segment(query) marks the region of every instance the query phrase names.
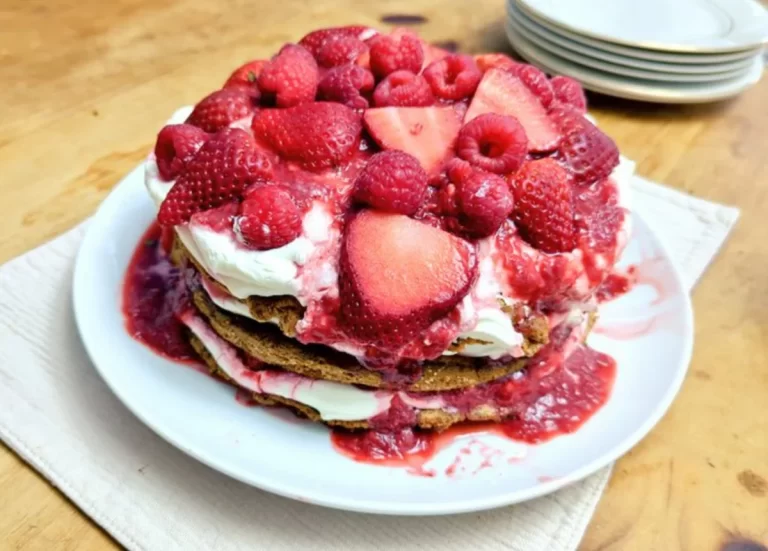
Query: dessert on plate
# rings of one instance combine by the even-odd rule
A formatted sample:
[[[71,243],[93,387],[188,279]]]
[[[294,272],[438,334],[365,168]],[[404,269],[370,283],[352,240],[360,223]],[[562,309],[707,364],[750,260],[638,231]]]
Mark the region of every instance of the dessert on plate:
[[[367,27],[350,26],[316,31],[280,49],[271,59],[249,61],[195,106],[180,109],[160,131],[146,165],[146,187],[157,208],[157,220],[135,252],[127,277],[124,306],[130,333],[170,358],[202,360],[213,375],[235,386],[249,402],[288,408],[309,419],[354,432],[359,446],[408,441],[414,431],[439,431],[466,421],[503,423],[513,435],[533,442],[576,429],[607,400],[615,368],[612,360],[583,344],[598,313],[598,290],[611,273],[629,237],[628,186],[633,167],[586,115],[586,101],[580,85],[567,77],[548,78],[542,71],[500,54],[470,56],[437,49],[406,29],[383,33]]]

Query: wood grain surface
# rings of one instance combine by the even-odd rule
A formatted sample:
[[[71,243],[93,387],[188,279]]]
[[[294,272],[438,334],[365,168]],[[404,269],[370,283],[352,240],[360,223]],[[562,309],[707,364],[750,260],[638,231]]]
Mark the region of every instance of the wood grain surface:
[[[339,0],[246,0],[229,2],[124,0],[1,0],[0,15],[0,261],[8,260],[77,224],[94,211],[117,181],[146,155],[161,124],[178,105],[193,103],[222,83],[232,68],[249,59],[266,57],[285,41],[294,41],[313,28],[354,22],[380,26],[401,14],[430,40],[453,42],[464,51],[507,50],[503,32],[504,0],[409,0],[400,2]],[[768,544],[768,219],[768,78],[734,101],[700,107],[663,107],[592,97],[592,109],[601,126],[614,137],[625,155],[638,161],[639,173],[695,195],[741,207],[742,217],[730,240],[694,292],[696,343],[691,372],[669,414],[641,444],[619,462],[581,547],[584,551],[629,550],[757,550]],[[69,502],[7,449],[0,446],[0,549],[60,551],[110,549],[116,545]]]

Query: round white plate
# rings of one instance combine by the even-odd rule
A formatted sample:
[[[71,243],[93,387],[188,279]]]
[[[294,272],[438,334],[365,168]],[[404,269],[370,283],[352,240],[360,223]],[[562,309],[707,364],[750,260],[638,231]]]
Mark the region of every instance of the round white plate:
[[[606,405],[576,433],[536,446],[521,445],[489,434],[473,435],[479,446],[501,450],[491,458],[491,466],[472,474],[450,477],[443,473],[463,445],[474,449],[466,440],[444,450],[426,466],[437,469],[436,477],[415,476],[402,469],[356,463],[333,450],[326,427],[295,421],[259,408],[244,407],[235,402],[233,389],[193,370],[157,356],[125,333],[120,300],[123,276],[137,242],[154,217],[154,207],[143,188],[143,173],[140,166],[119,183],[92,219],[78,255],[74,276],[73,298],[76,320],[83,342],[99,373],[122,402],[140,419],[170,443],[213,468],[249,484],[288,497],[329,507],[384,514],[430,515],[474,511],[506,505],[544,495],[591,474],[628,451],[658,422],[670,405],[684,378],[692,351],[692,314],[689,298],[668,253],[640,217],[634,216],[636,228],[622,264],[637,264],[641,283],[631,293],[605,306],[601,319],[590,340],[592,346],[613,355],[619,365],[613,393]],[[490,457],[477,450],[460,456],[470,462]]]
[[[756,47],[766,42],[768,38],[768,12],[757,2],[752,0],[518,0],[526,7],[553,25],[593,38],[631,46],[663,51],[704,52],[716,53],[738,51]]]
[[[586,89],[605,94],[629,99],[660,103],[703,103],[725,99],[737,95],[752,86],[760,80],[763,71],[764,63],[761,56],[754,58],[752,67],[743,77],[710,83],[670,83],[630,78],[601,71],[575,63],[546,51],[517,33],[507,23],[507,35],[512,45],[522,57],[552,74],[560,74],[570,76],[580,81]]]
[[[623,45],[597,39],[571,31],[566,28],[553,25],[547,20],[541,17],[524,5],[521,0],[508,0],[508,4],[512,4],[533,21],[553,32],[583,46],[594,50],[611,53],[635,59],[641,59],[653,61],[687,64],[712,64],[742,60],[753,57],[762,51],[762,45],[740,51],[727,53],[681,52],[672,53],[641,48],[636,46]]]
[[[512,30],[542,49],[566,60],[605,72],[632,78],[675,83],[709,83],[742,77],[750,70],[751,60],[747,60],[747,65],[738,69],[718,73],[696,74],[654,71],[620,65],[598,59],[578,53],[562,47],[528,30],[514,17],[508,18],[508,24]]]
[[[543,47],[547,42],[569,52],[581,56],[585,65],[590,64],[592,60],[599,60],[620,66],[649,71],[677,74],[719,74],[748,69],[752,64],[755,54],[748,58],[716,63],[675,63],[642,59],[614,53],[579,43],[555,32],[533,20],[520,9],[513,1],[509,0],[507,6],[509,17],[525,29],[536,36],[535,40],[529,36],[527,37]]]

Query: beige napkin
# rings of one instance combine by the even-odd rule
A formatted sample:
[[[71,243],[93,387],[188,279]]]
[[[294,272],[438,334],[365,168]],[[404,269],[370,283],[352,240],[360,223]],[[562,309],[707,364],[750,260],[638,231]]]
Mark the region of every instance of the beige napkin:
[[[552,495],[519,505],[483,513],[427,518],[373,516],[326,509],[270,495],[229,478],[195,461],[151,432],[122,405],[100,379],[82,348],[74,323],[70,295],[73,261],[86,226],[81,226],[0,267],[0,438],[126,547],[132,550],[226,551],[244,549],[295,550],[324,550],[332,546],[342,550],[372,549],[569,551],[577,547],[608,479],[610,467]],[[718,250],[739,214],[736,209],[715,205],[636,178],[634,206],[664,238],[674,258],[679,261],[690,287],[694,284]]]

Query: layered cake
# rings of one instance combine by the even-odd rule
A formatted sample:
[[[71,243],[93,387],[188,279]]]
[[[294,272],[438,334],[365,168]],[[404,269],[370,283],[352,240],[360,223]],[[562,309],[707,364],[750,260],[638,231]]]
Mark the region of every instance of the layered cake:
[[[202,361],[212,375],[236,387],[253,403],[285,407],[306,418],[355,433],[366,441],[405,441],[416,431],[441,431],[459,422],[502,422],[522,438],[533,441],[578,428],[606,399],[612,382],[614,362],[583,344],[598,313],[598,291],[614,266],[628,239],[627,186],[633,167],[586,115],[586,101],[580,85],[567,77],[548,78],[542,71],[500,54],[472,56],[441,51],[405,29],[385,34],[363,26],[316,30],[267,60],[251,61],[236,70],[222,86],[194,106],[178,110],[161,131],[146,164],[146,187],[157,209],[157,221],[138,246],[127,277],[124,305],[130,332],[168,357]]]

